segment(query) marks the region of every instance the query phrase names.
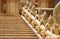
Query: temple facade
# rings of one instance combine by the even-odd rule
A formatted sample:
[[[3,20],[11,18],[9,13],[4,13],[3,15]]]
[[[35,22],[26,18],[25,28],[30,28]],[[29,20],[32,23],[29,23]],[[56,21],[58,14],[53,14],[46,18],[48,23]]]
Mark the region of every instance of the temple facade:
[[[60,0],[0,0],[0,39],[60,39]]]

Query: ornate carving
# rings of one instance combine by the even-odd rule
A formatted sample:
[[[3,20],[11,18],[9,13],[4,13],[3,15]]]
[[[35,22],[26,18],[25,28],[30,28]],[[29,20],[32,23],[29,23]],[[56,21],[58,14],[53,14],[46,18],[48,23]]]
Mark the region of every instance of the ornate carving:
[[[60,25],[60,1],[56,6],[54,10],[53,16],[54,20],[54,22],[56,25]]]

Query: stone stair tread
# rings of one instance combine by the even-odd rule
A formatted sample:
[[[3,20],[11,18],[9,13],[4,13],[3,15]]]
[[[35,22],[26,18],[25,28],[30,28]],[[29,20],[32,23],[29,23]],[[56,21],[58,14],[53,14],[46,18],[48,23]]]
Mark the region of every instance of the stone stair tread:
[[[38,39],[36,35],[30,27],[25,23],[24,22],[20,17],[12,16],[0,16],[0,39]]]
[[[21,34],[34,34],[34,32],[18,32]]]
[[[34,32],[0,32],[0,34],[34,34]]]
[[[30,29],[32,28],[27,27],[29,28],[25,27],[1,27],[0,25],[0,29],[28,29],[26,30]]]
[[[25,39],[37,39],[37,37],[31,36],[0,36],[0,38],[14,38]]]
[[[0,36],[36,36],[36,34],[0,34]]]
[[[31,32],[11,32],[13,33],[9,32],[6,33],[0,32],[0,34],[34,34],[34,32],[29,33]]]
[[[0,29],[0,31],[7,32],[23,32],[21,31],[28,32],[32,32],[32,30],[22,30],[14,29],[16,30],[12,29],[5,29],[7,30],[3,29],[4,30]]]

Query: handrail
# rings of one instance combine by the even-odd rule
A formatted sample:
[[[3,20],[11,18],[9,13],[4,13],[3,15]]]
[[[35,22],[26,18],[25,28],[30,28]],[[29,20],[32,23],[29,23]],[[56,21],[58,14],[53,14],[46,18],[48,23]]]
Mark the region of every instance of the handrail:
[[[41,8],[41,10],[54,10],[54,8]]]
[[[40,39],[44,38],[40,35],[42,34],[39,34],[37,30],[36,31],[34,27],[32,27],[32,26],[25,18],[25,17],[21,15],[21,16],[25,21],[31,28],[35,33],[36,35],[37,33],[37,35]],[[26,12],[27,16],[28,14],[30,18],[31,17],[34,22],[35,19],[36,25],[37,23],[40,28],[40,21],[37,19],[29,12],[24,8],[22,9]],[[46,11],[52,11],[50,10],[54,11],[54,8],[36,8],[36,10],[43,10],[44,12],[42,13],[46,13]],[[51,31],[46,31],[46,34],[49,36],[52,36],[54,34],[51,35],[51,33],[48,33]],[[55,35],[58,36],[60,35]],[[53,37],[51,37],[51,38],[52,38]]]
[[[43,12],[50,11],[54,11],[54,8],[41,8],[37,7],[39,8],[35,8],[37,12],[37,15],[39,11],[45,11]]]
[[[34,9],[41,10],[54,10],[54,8],[36,8]]]
[[[24,8],[22,8],[26,13],[29,17],[31,17],[32,20],[35,20],[35,18],[32,14],[31,16],[31,13],[29,12]]]

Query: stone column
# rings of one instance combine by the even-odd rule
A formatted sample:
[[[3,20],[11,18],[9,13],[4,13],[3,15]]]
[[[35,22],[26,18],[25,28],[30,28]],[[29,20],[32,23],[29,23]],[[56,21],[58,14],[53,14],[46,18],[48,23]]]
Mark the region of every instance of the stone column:
[[[14,7],[16,7],[15,2],[14,0],[10,0],[10,7],[9,5],[10,9],[10,13],[15,14],[15,12],[16,8]]]
[[[7,1],[7,12],[9,15],[10,11],[10,1],[9,0],[5,0]]]
[[[13,15],[18,15],[19,11],[18,13],[18,9],[17,5],[16,0],[7,0],[7,13]]]

